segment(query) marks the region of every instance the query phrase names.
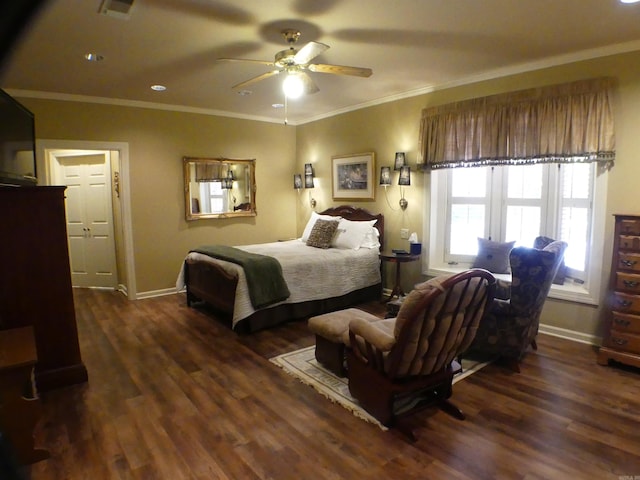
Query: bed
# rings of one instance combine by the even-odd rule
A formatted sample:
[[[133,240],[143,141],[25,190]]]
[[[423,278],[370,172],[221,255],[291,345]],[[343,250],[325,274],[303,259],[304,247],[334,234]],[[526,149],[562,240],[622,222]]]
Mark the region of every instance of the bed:
[[[326,249],[308,246],[306,241],[313,223],[310,219],[301,238],[285,241],[235,247],[244,251],[276,258],[282,267],[282,274],[291,294],[286,299],[262,308],[255,308],[251,300],[244,268],[238,264],[193,251],[189,252],[184,261],[176,285],[179,291],[186,289],[187,305],[191,307],[205,303],[229,320],[234,331],[245,333],[252,332],[287,322],[347,307],[355,304],[381,298],[381,278],[379,252],[384,244],[384,218],[382,214],[373,214],[364,209],[345,205],[328,209],[318,214],[312,214],[312,218],[328,219],[337,217],[346,220],[338,225],[347,224],[365,229],[365,225],[374,226],[376,238],[361,248],[350,248],[356,245],[343,242]]]

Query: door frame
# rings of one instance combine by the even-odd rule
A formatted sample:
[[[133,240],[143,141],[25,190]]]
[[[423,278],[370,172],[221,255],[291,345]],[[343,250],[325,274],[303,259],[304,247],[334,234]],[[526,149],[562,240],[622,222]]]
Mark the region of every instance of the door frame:
[[[127,277],[126,294],[128,299],[133,300],[137,299],[137,289],[136,284],[132,226],[129,162],[129,144],[125,142],[92,141],[37,139],[36,144],[38,181],[39,185],[52,185],[52,171],[51,160],[47,152],[51,150],[115,150],[119,152],[120,171],[119,169],[120,201],[124,248],[124,260]]]
[[[102,248],[110,248],[111,268],[110,285],[100,285],[94,284],[86,278],[79,277],[74,279],[74,274],[72,270],[72,283],[76,286],[81,287],[86,286],[90,288],[110,288],[126,292],[126,287],[123,282],[118,280],[125,274],[118,275],[116,242],[115,231],[114,193],[113,182],[114,172],[112,164],[112,155],[120,153],[112,150],[91,150],[47,149],[46,152],[52,180],[58,185],[65,184],[64,178],[66,173],[64,165],[73,159],[90,157],[101,159],[108,198],[105,207],[109,214],[108,225],[108,231],[109,245]],[[69,220],[67,217],[67,232],[71,246],[71,234]],[[70,246],[69,252],[73,264],[74,257]],[[83,248],[87,248],[86,233]],[[97,277],[96,272],[91,273]],[[67,202],[69,197],[67,194]]]

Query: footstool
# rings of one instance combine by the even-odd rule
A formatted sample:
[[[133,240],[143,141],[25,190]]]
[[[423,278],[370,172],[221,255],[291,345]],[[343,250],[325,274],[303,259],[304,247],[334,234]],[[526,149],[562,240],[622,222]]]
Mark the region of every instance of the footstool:
[[[308,322],[309,329],[315,334],[316,340],[315,356],[316,360],[329,370],[339,376],[346,376],[345,359],[345,350],[349,345],[349,322],[356,318],[363,319],[370,322],[374,322],[380,320],[378,317],[358,309],[350,308],[315,316],[310,318]]]

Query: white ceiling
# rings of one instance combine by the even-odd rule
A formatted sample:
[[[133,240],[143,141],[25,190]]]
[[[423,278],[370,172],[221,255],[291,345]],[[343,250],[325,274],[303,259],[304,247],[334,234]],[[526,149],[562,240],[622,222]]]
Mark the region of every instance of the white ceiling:
[[[303,33],[297,47],[314,40],[331,46],[313,62],[372,68],[373,76],[366,78],[310,72],[321,91],[288,103],[288,122],[298,124],[361,107],[454,85],[575,60],[640,49],[640,4],[622,4],[617,0],[147,0],[135,0],[127,20],[98,13],[102,0],[50,0],[22,37],[0,77],[0,86],[12,92],[40,96],[43,91],[54,98],[89,97],[116,99],[120,103],[148,102],[174,108],[282,122],[285,115],[283,109],[274,109],[271,104],[284,102],[280,87],[281,74],[250,86],[251,95],[239,96],[231,86],[268,71],[269,67],[256,64],[216,62],[219,57],[237,57],[272,61],[276,52],[287,47],[280,33],[283,28],[297,28]],[[90,51],[105,56],[102,62],[87,62],[83,56]],[[167,85],[166,92],[152,92],[151,84]]]

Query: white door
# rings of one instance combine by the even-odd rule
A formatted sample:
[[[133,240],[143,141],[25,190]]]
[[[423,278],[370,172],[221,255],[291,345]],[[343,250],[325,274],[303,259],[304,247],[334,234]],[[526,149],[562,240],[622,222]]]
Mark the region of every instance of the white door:
[[[108,151],[88,152],[78,155],[55,155],[57,162],[56,183],[66,185],[66,211],[70,261],[73,287],[106,287],[115,288],[117,283],[115,244],[113,229],[112,200],[111,195],[110,155]]]

